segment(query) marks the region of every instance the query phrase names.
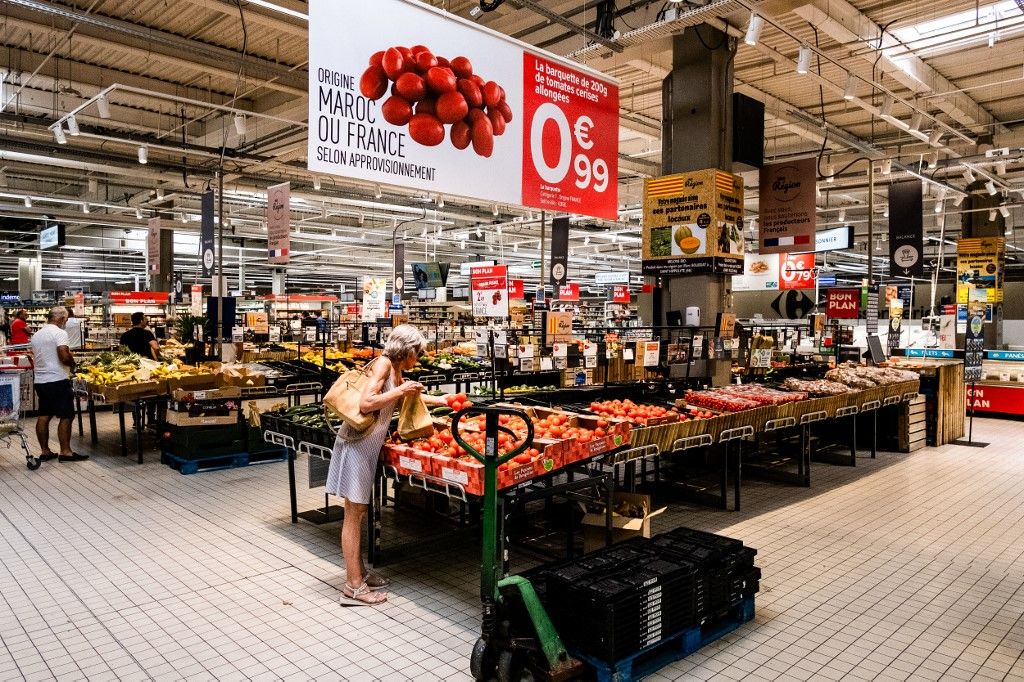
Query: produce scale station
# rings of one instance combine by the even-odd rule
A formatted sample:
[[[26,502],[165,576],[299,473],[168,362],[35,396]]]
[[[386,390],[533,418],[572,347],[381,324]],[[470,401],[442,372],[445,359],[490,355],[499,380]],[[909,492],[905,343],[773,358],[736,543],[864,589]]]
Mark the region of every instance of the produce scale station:
[[[40,512],[23,529],[5,512],[0,564],[12,585],[40,581],[6,596],[11,626],[0,626],[0,678],[43,679],[457,679],[494,680],[787,679],[1024,677],[1014,565],[1024,499],[1002,485],[1024,471],[1024,267],[1015,231],[1024,221],[1024,8],[1013,2],[650,1],[414,0],[179,0],[157,3],[0,2],[6,57],[0,57],[0,224],[10,248],[0,255],[0,442],[0,502],[49,506],[70,519],[66,533]],[[908,606],[943,594],[940,610],[975,616],[953,633]],[[76,632],[109,633],[112,642],[71,643],[43,599],[59,602]],[[968,587],[992,579],[1003,605],[989,610]],[[122,590],[110,572],[115,564],[142,577]],[[94,589],[62,569],[69,564],[98,580]],[[181,651],[153,640],[156,625]],[[198,604],[210,600],[205,634]]]

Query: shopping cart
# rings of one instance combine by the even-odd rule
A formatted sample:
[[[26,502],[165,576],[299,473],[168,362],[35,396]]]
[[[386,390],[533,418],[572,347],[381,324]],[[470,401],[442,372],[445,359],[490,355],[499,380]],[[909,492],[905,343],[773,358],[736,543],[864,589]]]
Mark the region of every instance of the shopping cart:
[[[32,404],[32,396],[31,367],[0,366],[0,441],[10,445],[19,440],[26,459],[27,468],[34,471],[40,467],[41,460],[30,452],[28,441],[22,427],[26,412]]]

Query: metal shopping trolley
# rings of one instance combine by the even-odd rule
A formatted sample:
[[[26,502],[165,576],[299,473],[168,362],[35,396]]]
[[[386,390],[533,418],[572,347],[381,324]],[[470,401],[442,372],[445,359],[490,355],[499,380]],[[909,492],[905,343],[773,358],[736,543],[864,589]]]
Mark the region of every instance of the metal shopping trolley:
[[[26,459],[27,468],[34,471],[40,467],[41,460],[30,452],[28,441],[21,425],[32,402],[32,367],[0,366],[0,441],[5,442],[9,445],[19,440]]]

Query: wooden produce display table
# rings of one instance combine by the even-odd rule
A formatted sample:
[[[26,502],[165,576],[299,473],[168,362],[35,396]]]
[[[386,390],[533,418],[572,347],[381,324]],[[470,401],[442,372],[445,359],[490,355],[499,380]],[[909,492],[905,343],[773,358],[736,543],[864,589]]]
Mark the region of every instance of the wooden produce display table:
[[[939,446],[962,438],[965,434],[965,423],[967,391],[964,381],[964,365],[962,359],[908,358],[893,358],[891,364],[897,367],[917,371],[921,376],[921,392],[926,399],[927,445]]]

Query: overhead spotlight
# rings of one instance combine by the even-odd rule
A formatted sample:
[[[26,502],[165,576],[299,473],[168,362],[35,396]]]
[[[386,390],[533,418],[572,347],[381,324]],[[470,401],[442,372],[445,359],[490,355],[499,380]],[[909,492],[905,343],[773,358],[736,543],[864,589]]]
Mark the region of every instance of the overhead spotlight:
[[[182,211],[178,213],[178,221],[184,224],[187,223],[187,218],[186,214]]]
[[[320,191],[321,189],[321,181],[319,177],[314,175],[312,184],[314,191]]]
[[[953,205],[956,207],[960,207],[964,200],[966,195],[962,194],[957,194],[953,200]]]
[[[756,14],[751,14],[751,15],[744,41],[748,45],[752,46],[756,45],[763,27],[764,21],[762,17]]]
[[[928,143],[932,146],[939,146],[943,133],[942,129],[934,128],[931,132],[928,139]]]
[[[584,239],[584,245],[587,245],[587,247],[590,243],[590,238],[588,234]]]
[[[478,225],[475,230],[475,234],[478,239],[482,238],[482,231],[479,225]]]
[[[880,170],[883,175],[888,175],[891,173],[892,165],[892,159],[883,159],[880,164]]]
[[[165,194],[163,189],[158,188],[157,190],[156,188],[156,196],[157,200],[161,200],[164,199]]]
[[[838,221],[841,223],[845,222],[846,218],[846,212],[845,208],[841,209],[840,210],[838,216]]]
[[[90,208],[88,203],[83,203],[82,206],[82,211],[85,215],[90,213]]]
[[[968,184],[972,184],[976,181],[976,177],[970,168],[965,168],[962,175],[964,179]]]
[[[937,200],[940,202],[946,198],[947,194],[947,187],[939,187],[937,196]]]
[[[831,164],[825,164],[824,171],[825,181],[830,184],[835,182],[835,167]]]
[[[513,246],[513,252],[516,253],[517,253],[519,249],[519,245],[518,243],[514,243]]]
[[[1001,176],[1006,174],[1006,161],[998,161],[995,165],[995,170],[997,174]]]
[[[880,116],[884,118],[891,118],[893,114],[893,109],[895,102],[893,97],[886,95],[883,99],[880,109]]]
[[[883,217],[888,219],[889,215],[889,209],[888,205],[886,205],[883,210]]]
[[[1004,205],[999,207],[999,211],[1003,218],[1006,219],[1010,217],[1010,209]]]
[[[53,129],[53,134],[55,139],[57,143],[62,145],[67,143],[66,136],[60,123]]]
[[[438,208],[444,208],[445,204],[445,202],[443,196],[439,195],[438,195],[436,200],[436,204]]]
[[[33,204],[32,205],[32,201],[31,197],[27,196],[24,199],[24,204],[26,208],[31,208]]]
[[[624,252],[624,246],[621,242],[619,243],[618,244],[618,248],[619,252]]]
[[[364,214],[360,213],[358,216],[358,223],[360,226],[364,225],[365,219],[365,218]]]
[[[938,152],[933,150],[927,157],[927,164],[929,169],[936,169],[938,162]]]
[[[988,221],[990,222],[994,222],[996,218],[996,211],[995,209],[991,209],[988,214]]]
[[[375,193],[374,195],[376,199],[381,199],[382,197],[382,191],[380,185],[378,184],[379,185],[375,185]]]
[[[843,96],[844,100],[850,101],[855,98],[855,86],[856,88],[855,76],[849,72]]]
[[[503,230],[502,226],[497,224],[496,228],[496,232],[499,237],[502,236]]]
[[[422,229],[421,236],[422,238],[426,239],[428,235],[428,229],[425,225]]]
[[[148,149],[145,145],[141,145],[138,149],[138,160],[139,164],[147,164],[148,160]]]
[[[239,112],[234,115],[234,125],[236,132],[240,137],[244,137],[247,132],[247,120],[245,116]]]
[[[493,204],[492,207],[492,213],[496,218],[499,214],[499,208],[497,204]]]
[[[80,135],[80,131],[78,123],[76,117],[70,114],[66,120],[69,134],[73,136],[77,136]]]
[[[99,117],[102,119],[109,119],[111,116],[110,107],[105,95],[100,95],[95,101],[97,108]]]
[[[989,195],[994,196],[998,193],[994,181],[990,180],[984,185]]]
[[[460,250],[464,250],[466,247],[466,242],[460,240],[459,242]]]
[[[94,178],[88,178],[88,190],[90,194],[96,194],[98,190],[98,181]]]
[[[938,199],[935,203],[934,207],[934,211],[937,215],[938,214],[943,212],[943,201]]]
[[[140,220],[143,218],[143,214],[141,208],[137,207],[135,211],[136,218]]]
[[[799,74],[804,74],[808,73],[810,67],[812,54],[811,49],[805,45],[800,47],[797,61],[796,72]]]
[[[997,40],[997,33],[993,31],[989,33],[988,38],[988,47],[993,48]]]
[[[919,132],[923,121],[923,114],[920,112],[914,112],[911,118],[909,129],[910,131]]]
[[[365,231],[361,233],[361,239],[364,240],[366,239],[366,235],[367,233]]]

